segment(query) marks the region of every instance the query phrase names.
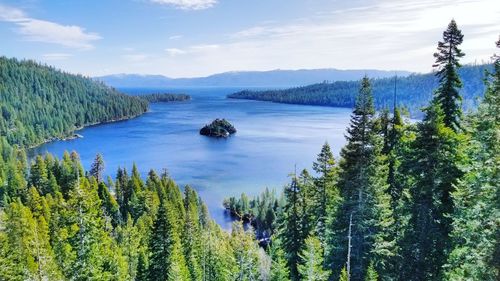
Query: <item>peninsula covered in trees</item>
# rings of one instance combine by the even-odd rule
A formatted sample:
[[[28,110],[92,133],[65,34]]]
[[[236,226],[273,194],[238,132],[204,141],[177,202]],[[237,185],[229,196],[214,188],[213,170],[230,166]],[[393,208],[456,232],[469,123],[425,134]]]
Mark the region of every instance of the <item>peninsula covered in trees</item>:
[[[139,98],[146,100],[151,103],[169,102],[186,101],[190,100],[191,98],[189,95],[185,94],[181,94],[161,93],[155,93],[151,94],[146,94],[138,95]]]
[[[377,113],[371,79],[365,77],[360,81],[346,137],[347,143],[336,160],[328,143],[324,144],[312,166],[313,174],[306,169],[294,173],[282,192],[267,191],[251,200],[246,195],[226,200],[225,206],[240,217],[248,217],[256,228],[244,228],[241,221],[235,221],[231,232],[225,232],[210,218],[207,208],[194,189],[188,186],[181,190],[167,172],[150,171],[143,179],[134,164],[131,171],[119,168],[114,179],[104,177],[105,160],[98,154],[89,172],[84,170],[76,152],[66,153],[59,159],[51,155],[37,156],[28,164],[23,142],[0,135],[0,280],[136,280],[140,281],[175,280],[187,281],[208,280],[314,281],[341,280],[416,280],[499,280],[500,210],[499,204],[500,132],[500,56],[494,56],[494,67],[485,80],[484,95],[476,111],[463,115],[461,101],[460,59],[465,55],[460,48],[464,37],[454,20],[444,32],[435,54],[438,83],[421,121],[412,123],[402,118],[399,107]],[[33,140],[42,139],[57,132],[33,130]],[[255,238],[264,233],[271,238],[262,248]],[[124,102],[146,103],[138,98],[124,98]],[[27,81],[37,81],[42,73],[36,72],[36,78],[27,76]],[[66,97],[57,91],[52,95]]]
[[[336,81],[334,82],[326,82],[300,87],[286,89],[266,90],[245,90],[228,95],[228,98],[257,100],[293,104],[314,105],[340,107],[354,107],[358,85],[358,81]],[[373,89],[374,103],[377,110],[385,108],[392,109],[395,102],[398,107],[407,109],[413,117],[423,117],[422,109],[431,100],[435,89],[439,84],[439,78],[433,73],[427,74],[414,74],[404,77],[373,79],[371,83]],[[458,73],[463,81],[463,87],[459,90],[463,100],[462,105],[465,110],[477,108],[478,98],[482,97],[485,89],[483,81],[485,70],[492,71],[493,66],[489,64],[469,65],[459,68]],[[396,90],[396,102],[394,95]]]

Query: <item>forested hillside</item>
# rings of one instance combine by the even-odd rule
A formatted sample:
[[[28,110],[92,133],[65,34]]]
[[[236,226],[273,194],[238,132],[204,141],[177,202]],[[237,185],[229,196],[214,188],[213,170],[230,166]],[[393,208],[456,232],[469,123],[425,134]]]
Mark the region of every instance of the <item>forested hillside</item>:
[[[124,119],[136,116],[145,112],[148,107],[148,103],[138,98],[125,95],[103,84],[82,76],[69,74],[48,66],[42,65],[32,61],[22,61],[0,57],[0,136],[6,137],[9,143],[25,146],[32,146],[54,138],[66,137],[76,129],[87,125]]]
[[[331,83],[320,83],[307,86],[278,90],[255,91],[247,90],[235,93],[228,96],[229,98],[259,100],[283,103],[313,105],[344,107],[353,107],[355,103],[356,95],[359,85],[358,81],[338,81]],[[439,83],[438,78],[432,73],[427,74],[414,74],[406,77],[392,78],[373,79],[371,82],[373,88],[374,102],[377,109],[387,108],[392,109],[394,102],[394,93],[396,86],[397,106],[407,108],[413,116],[419,117],[422,116],[421,109],[432,99],[433,93]],[[483,96],[484,88],[485,68],[491,71],[492,65],[486,65],[473,65],[465,66],[459,70],[459,74],[463,82],[463,87],[460,92],[463,98],[463,105],[465,109],[477,108],[478,98]]]

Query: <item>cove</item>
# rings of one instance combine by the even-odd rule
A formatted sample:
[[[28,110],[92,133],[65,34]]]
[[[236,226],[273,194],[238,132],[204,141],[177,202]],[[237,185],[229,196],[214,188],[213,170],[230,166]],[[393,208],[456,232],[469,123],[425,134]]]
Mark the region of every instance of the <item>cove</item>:
[[[31,150],[30,154],[49,152],[59,157],[66,151],[77,151],[85,168],[89,168],[96,154],[102,153],[106,166],[105,174],[115,178],[117,167],[124,167],[130,171],[134,161],[144,177],[150,169],[158,170],[167,169],[170,175],[180,186],[189,185],[195,188],[206,203],[213,218],[226,229],[230,228],[231,219],[225,214],[222,204],[224,198],[230,196],[238,196],[243,192],[252,195],[257,195],[267,187],[279,191],[289,182],[289,174],[306,168],[311,170],[312,164],[325,141],[329,142],[336,156],[345,142],[344,134],[349,122],[351,109],[343,108],[284,104],[244,100],[227,99],[226,95],[242,89],[240,88],[191,88],[169,89],[146,89],[135,88],[120,90],[132,94],[161,92],[184,93],[191,95],[193,100],[183,102],[151,104],[150,111],[134,119],[89,127],[77,132],[84,138],[47,143]],[[216,118],[225,118],[237,127],[238,133],[226,139],[205,137],[199,134],[199,129]]]

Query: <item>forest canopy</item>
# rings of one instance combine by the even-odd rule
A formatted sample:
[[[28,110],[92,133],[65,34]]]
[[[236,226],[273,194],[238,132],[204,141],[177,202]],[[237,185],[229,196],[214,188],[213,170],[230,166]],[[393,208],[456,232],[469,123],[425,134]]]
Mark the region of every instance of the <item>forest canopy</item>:
[[[137,116],[148,110],[148,102],[139,98],[123,94],[101,83],[80,75],[74,75],[29,60],[19,60],[12,58],[0,57],[0,136],[6,138],[9,143],[24,146],[33,146],[55,138],[63,138],[69,135],[75,130],[82,127],[95,124],[125,119]]]

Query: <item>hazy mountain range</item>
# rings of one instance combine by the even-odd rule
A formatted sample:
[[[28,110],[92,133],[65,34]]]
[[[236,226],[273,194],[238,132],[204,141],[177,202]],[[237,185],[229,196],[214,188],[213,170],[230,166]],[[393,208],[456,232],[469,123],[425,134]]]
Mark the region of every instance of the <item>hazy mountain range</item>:
[[[211,86],[226,87],[289,87],[306,85],[326,81],[342,81],[357,80],[366,75],[372,78],[385,78],[394,76],[395,71],[372,70],[371,69],[361,70],[341,70],[340,69],[312,69],[290,70],[252,71],[242,71],[228,72],[211,75],[206,77],[184,78],[171,78],[160,75],[119,74],[96,77],[94,78],[100,80],[113,87],[119,88],[134,87],[148,87],[152,88],[171,87],[207,87]],[[397,71],[398,76],[405,76],[411,73],[407,71]]]

